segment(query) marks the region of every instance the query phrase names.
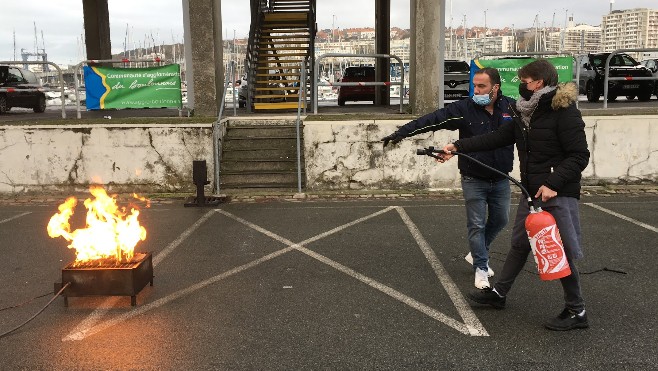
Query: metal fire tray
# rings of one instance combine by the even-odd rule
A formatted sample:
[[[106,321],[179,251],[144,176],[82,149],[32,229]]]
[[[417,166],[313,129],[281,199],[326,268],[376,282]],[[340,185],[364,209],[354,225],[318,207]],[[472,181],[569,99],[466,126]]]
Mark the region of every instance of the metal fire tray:
[[[65,305],[68,306],[68,297],[101,296],[131,296],[131,306],[136,306],[136,295],[149,283],[153,287],[153,269],[151,253],[136,253],[130,262],[122,263],[99,264],[98,262],[85,263],[81,265],[75,265],[71,263],[62,269],[62,282],[55,283],[55,293],[63,287],[63,283],[71,283],[62,293]]]

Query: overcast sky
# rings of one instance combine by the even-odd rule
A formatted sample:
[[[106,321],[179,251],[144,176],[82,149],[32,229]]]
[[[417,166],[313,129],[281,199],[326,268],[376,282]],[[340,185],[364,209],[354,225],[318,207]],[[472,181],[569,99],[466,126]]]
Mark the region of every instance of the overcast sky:
[[[0,15],[0,60],[14,60],[14,50],[16,50],[16,59],[21,59],[21,48],[33,52],[35,48],[34,23],[36,25],[39,50],[45,45],[48,59],[60,64],[75,64],[84,59],[84,47],[80,40],[83,33],[82,0],[2,0]],[[600,25],[602,16],[609,11],[610,0],[554,0],[548,3],[528,0],[491,0],[487,1],[459,0],[446,0],[446,26],[450,26],[450,17],[455,28],[461,25],[465,14],[467,27],[484,26],[486,9],[486,26],[500,28],[513,25],[517,28],[531,27],[537,14],[541,25],[551,26],[555,13],[555,26],[563,26],[567,13],[574,16],[574,22]],[[183,41],[182,0],[109,0],[112,52],[117,53],[123,51],[127,27],[135,45],[153,37],[157,45]],[[317,0],[317,21],[319,29],[374,26],[374,0]],[[240,39],[248,35],[250,17],[248,0],[222,0],[222,20],[226,38],[233,38],[234,33]],[[391,27],[409,28],[409,0],[391,0]],[[647,8],[658,9],[658,0],[614,0],[613,9]]]

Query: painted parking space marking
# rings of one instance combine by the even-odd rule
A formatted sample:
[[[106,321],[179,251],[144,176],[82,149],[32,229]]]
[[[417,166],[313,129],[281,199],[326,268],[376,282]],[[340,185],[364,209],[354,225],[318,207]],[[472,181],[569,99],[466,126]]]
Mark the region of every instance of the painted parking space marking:
[[[116,297],[109,298],[102,304],[102,308],[98,308],[70,333],[61,340],[63,341],[82,340],[96,333],[147,311],[158,308],[163,305],[182,296],[189,294],[202,288],[279,256],[293,250],[293,247],[297,245],[290,241],[252,223],[219,209],[208,211],[204,218],[215,212],[215,211],[228,216],[264,234],[285,245],[289,245],[288,247],[210,278],[200,282],[185,289],[177,291],[153,302],[142,306],[104,322],[96,324],[119,299]],[[334,233],[338,231],[380,214],[392,208],[387,209],[376,213],[339,227],[333,229]],[[320,234],[302,242],[300,244],[310,243],[320,238]],[[186,237],[201,223],[196,223],[188,229],[190,233],[183,233]],[[184,240],[179,238],[164,250],[166,250],[177,241],[181,242]],[[321,234],[323,237],[329,235],[331,231]]]
[[[437,277],[448,294],[458,312],[462,318],[470,334],[474,336],[488,336],[487,332],[474,313],[464,298],[457,286],[448,274],[436,255],[434,251],[429,244],[424,238],[417,227],[402,207],[397,207],[396,209],[429,262],[433,269]]]
[[[31,212],[23,212],[23,213],[1,220],[0,219],[0,224],[6,223],[13,220],[17,219],[26,215],[31,214]]]
[[[630,222],[641,227],[657,233],[658,233],[658,228],[655,227],[626,216],[600,206],[593,203],[583,203],[586,205],[614,216],[626,221]]]
[[[101,323],[77,328],[62,340],[82,340],[103,330],[141,314],[160,307],[180,297],[190,294],[207,286],[239,273],[294,250],[301,252],[380,291],[422,313],[464,334],[474,336],[489,336],[486,331],[466,304],[460,293],[439,262],[435,255],[424,252],[444,288],[447,290],[464,323],[454,319],[400,292],[305,247],[308,244],[395,209],[404,220],[406,213],[399,207],[391,206],[314,236],[299,243],[295,243],[266,229],[221,209],[213,210],[288,246],[275,252],[217,275],[137,308]],[[412,222],[413,230],[405,220],[407,226],[419,245],[424,241],[424,245],[420,248],[432,250]]]

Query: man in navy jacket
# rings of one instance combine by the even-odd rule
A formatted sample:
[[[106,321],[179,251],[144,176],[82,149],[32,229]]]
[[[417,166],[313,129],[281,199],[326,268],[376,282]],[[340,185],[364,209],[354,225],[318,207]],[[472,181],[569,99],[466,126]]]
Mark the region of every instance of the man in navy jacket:
[[[470,252],[466,257],[467,261],[472,262],[475,273],[475,286],[480,289],[491,287],[487,278],[494,274],[489,265],[489,248],[495,237],[505,226],[509,219],[510,197],[510,187],[508,179],[464,158],[458,158],[458,167],[460,171],[462,188],[466,206],[468,237]],[[514,100],[503,95],[500,89],[500,74],[495,68],[484,68],[477,71],[473,76],[474,92],[473,98],[457,101],[408,123],[383,139],[384,147],[390,142],[396,144],[403,139],[422,133],[439,130],[458,130],[460,139],[481,135],[495,131],[506,122],[512,120],[512,108],[515,104]],[[471,153],[472,157],[506,174],[513,169],[513,145],[501,148]]]

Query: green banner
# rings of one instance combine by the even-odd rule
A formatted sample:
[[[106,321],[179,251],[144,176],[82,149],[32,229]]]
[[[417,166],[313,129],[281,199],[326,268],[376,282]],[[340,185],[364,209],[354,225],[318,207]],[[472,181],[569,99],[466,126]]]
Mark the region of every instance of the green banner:
[[[501,89],[504,95],[517,99],[519,98],[518,87],[520,83],[517,72],[520,68],[537,59],[531,58],[512,58],[508,59],[494,59],[490,60],[480,59],[471,60],[471,82],[475,72],[481,68],[490,67],[496,68],[499,72],[501,77]],[[549,62],[557,68],[559,82],[566,82],[573,81],[573,57],[554,57],[552,58],[546,58]]]
[[[182,107],[180,67],[177,63],[169,65],[147,68],[123,68],[88,66],[84,67],[86,94],[86,105],[88,110],[99,109],[149,108]]]

